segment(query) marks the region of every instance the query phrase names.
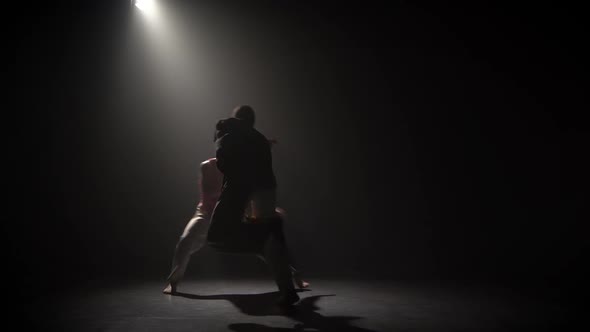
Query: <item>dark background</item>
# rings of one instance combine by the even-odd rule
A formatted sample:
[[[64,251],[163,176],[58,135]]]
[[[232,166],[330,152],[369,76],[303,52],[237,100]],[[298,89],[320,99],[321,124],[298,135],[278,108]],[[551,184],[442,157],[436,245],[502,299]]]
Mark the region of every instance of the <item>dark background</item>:
[[[408,280],[481,280],[523,289],[545,287],[559,296],[580,294],[588,239],[582,215],[587,196],[585,192],[588,125],[581,118],[587,107],[586,85],[585,20],[580,9],[564,2],[532,5],[455,3],[444,5],[412,1],[333,3],[322,1],[169,1],[169,6],[182,9],[183,26],[199,26],[198,37],[209,64],[199,86],[169,89],[145,51],[151,47],[136,12],[126,1],[53,3],[42,7],[23,4],[4,13],[15,21],[3,23],[7,102],[4,107],[6,207],[2,220],[6,285],[14,284],[20,292],[35,294],[54,291],[95,279],[166,278],[176,241],[198,202],[198,164],[213,155],[212,128],[217,119],[228,116],[235,105],[250,104],[258,111],[258,129],[280,141],[273,153],[280,190],[280,205],[290,213],[286,232],[300,267],[311,277],[386,278]],[[196,257],[188,270],[191,276],[235,277],[266,274],[265,267],[254,259],[229,257],[206,250]]]

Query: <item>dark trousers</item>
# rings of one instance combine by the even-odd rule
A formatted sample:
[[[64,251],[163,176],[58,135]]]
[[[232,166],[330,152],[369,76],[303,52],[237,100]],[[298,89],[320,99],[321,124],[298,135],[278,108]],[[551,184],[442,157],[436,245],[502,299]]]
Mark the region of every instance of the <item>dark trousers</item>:
[[[229,253],[252,254],[262,256],[270,268],[276,283],[281,292],[289,292],[294,291],[288,251],[284,235],[282,219],[277,215],[258,223],[248,223],[245,217],[245,211],[254,191],[246,186],[237,186],[225,185],[218,202],[213,212],[207,237],[208,245],[218,251]]]

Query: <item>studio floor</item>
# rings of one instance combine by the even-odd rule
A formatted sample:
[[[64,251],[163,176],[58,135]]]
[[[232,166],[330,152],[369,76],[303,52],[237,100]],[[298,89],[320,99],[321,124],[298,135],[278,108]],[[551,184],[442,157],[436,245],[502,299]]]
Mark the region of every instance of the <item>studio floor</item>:
[[[505,288],[443,283],[415,283],[388,281],[334,280],[322,279],[310,280],[311,288],[300,291],[301,301],[290,310],[283,310],[274,305],[277,296],[276,289],[271,280],[207,280],[189,279],[180,285],[176,296],[162,294],[163,281],[150,281],[115,283],[95,283],[63,293],[42,296],[29,303],[28,311],[33,313],[40,331],[202,331],[206,332],[227,331],[247,332],[278,331],[356,331],[360,332],[425,331],[498,331],[549,330],[556,331],[567,323],[568,315],[567,309],[555,302],[536,300]]]

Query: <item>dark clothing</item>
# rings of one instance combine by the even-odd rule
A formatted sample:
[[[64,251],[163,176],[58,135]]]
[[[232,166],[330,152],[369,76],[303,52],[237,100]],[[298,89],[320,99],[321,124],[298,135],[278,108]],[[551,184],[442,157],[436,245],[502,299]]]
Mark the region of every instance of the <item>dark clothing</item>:
[[[256,130],[252,128],[243,128],[234,132],[226,134],[217,141],[217,148],[216,155],[218,168],[224,175],[224,186],[236,184],[240,186],[245,186],[254,191],[276,188],[276,179],[273,171],[272,162],[271,146],[266,137]]]
[[[208,237],[208,241],[217,243],[222,242],[234,246],[247,239],[243,223],[246,208],[253,194],[258,191],[276,188],[276,180],[272,166],[272,157],[269,143],[266,137],[253,128],[238,128],[218,139],[216,155],[218,168],[224,175],[223,184],[221,194],[214,211]]]
[[[282,220],[277,214],[265,222],[254,224],[245,222],[245,213],[247,205],[251,200],[255,193],[270,190],[275,190],[277,185],[272,165],[272,157],[270,144],[264,135],[252,128],[234,125],[233,120],[231,129],[217,140],[217,148],[216,155],[218,168],[224,175],[223,185],[221,194],[213,213],[207,239],[210,246],[222,252],[237,253],[250,253],[264,256],[272,271],[278,287],[281,292],[294,292],[287,249],[282,228]]]

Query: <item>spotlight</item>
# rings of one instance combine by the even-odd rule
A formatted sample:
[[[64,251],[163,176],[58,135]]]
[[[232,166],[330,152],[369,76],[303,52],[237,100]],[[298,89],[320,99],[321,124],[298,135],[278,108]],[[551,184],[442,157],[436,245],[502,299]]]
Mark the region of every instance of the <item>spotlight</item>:
[[[151,15],[155,13],[156,9],[156,1],[154,0],[132,0],[132,2],[135,6],[136,7],[146,14]]]

